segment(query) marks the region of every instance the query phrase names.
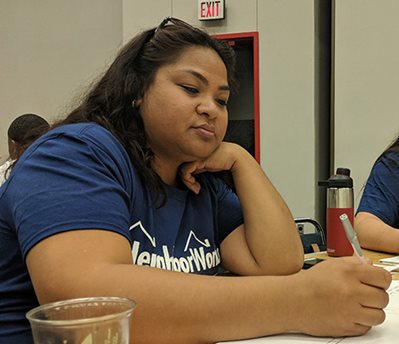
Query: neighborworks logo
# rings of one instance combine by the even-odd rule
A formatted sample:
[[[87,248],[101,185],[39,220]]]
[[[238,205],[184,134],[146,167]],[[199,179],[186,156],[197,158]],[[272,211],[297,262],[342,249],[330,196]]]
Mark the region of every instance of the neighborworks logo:
[[[132,255],[134,264],[139,265],[145,265],[164,269],[168,270],[179,271],[187,273],[199,272],[205,270],[212,269],[220,264],[220,256],[218,248],[210,252],[206,252],[204,248],[209,248],[210,244],[208,239],[200,241],[193,231],[190,231],[184,248],[185,256],[175,258],[166,245],[162,245],[162,254],[153,253],[146,251],[140,251],[140,242],[136,241],[133,242]],[[141,230],[148,239],[153,247],[157,247],[155,238],[150,236],[149,234],[142,225],[140,221],[131,226],[129,230]],[[193,243],[200,246],[198,247],[189,247]]]

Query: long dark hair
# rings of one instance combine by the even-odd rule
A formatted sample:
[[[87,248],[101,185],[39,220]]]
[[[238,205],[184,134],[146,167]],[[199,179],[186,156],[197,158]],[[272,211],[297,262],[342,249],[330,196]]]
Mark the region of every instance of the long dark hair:
[[[112,64],[102,77],[89,91],[79,106],[72,111],[66,118],[52,126],[83,122],[95,122],[111,131],[126,149],[132,162],[136,167],[142,179],[154,193],[156,200],[160,194],[165,194],[163,183],[152,167],[153,153],[148,146],[142,120],[138,108],[131,105],[133,101],[142,97],[154,80],[155,75],[159,68],[178,59],[183,49],[192,46],[208,47],[216,51],[226,66],[228,81],[230,88],[235,89],[235,55],[233,49],[225,42],[214,39],[203,31],[175,18],[167,17],[158,27],[142,32],[136,36],[122,48]]]

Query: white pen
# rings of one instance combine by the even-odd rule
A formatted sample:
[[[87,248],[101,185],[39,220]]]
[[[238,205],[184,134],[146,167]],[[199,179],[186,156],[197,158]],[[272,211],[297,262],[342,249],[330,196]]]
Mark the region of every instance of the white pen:
[[[356,254],[361,260],[363,263],[363,255],[362,250],[358,241],[356,233],[347,215],[348,214],[342,213],[344,214],[340,215],[340,219],[345,230],[346,235],[354,250]]]

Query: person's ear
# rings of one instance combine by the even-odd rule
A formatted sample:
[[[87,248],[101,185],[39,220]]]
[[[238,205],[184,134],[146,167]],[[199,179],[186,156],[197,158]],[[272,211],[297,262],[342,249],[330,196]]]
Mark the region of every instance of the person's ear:
[[[141,98],[139,98],[135,100],[135,103],[136,107],[140,107],[140,106],[142,103],[143,99]]]
[[[138,109],[140,106],[142,102],[142,101],[141,97],[140,99],[134,99],[132,102],[132,106],[134,109]]]
[[[18,143],[14,140],[10,139],[8,139],[8,146],[9,156],[11,160],[15,159],[15,156],[17,152],[18,147]]]

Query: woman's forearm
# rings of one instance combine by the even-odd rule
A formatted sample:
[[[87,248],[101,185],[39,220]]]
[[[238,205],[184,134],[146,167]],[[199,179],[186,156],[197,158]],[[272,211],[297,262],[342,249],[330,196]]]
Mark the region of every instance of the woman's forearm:
[[[256,161],[245,151],[239,147],[240,152],[236,161],[231,171],[234,179],[235,187],[241,203],[244,215],[246,239],[250,249],[259,266],[264,268],[270,273],[270,261],[278,265],[281,273],[291,273],[300,269],[303,263],[303,250],[299,235],[291,213],[286,204]]]
[[[399,229],[389,226],[376,216],[367,212],[359,212],[356,216],[354,225],[359,238],[359,241],[362,247],[369,249],[397,254],[399,253]]]
[[[130,298],[138,302],[132,317],[132,342],[137,343],[187,343],[198,344],[263,336],[291,331],[297,331],[319,336],[344,335],[358,335],[367,331],[370,327],[383,321],[383,310],[389,298],[384,291],[390,284],[390,275],[385,270],[361,263],[355,258],[327,260],[311,269],[286,276],[231,277],[205,276],[173,272],[150,267],[133,265],[129,242],[122,235],[102,230],[77,230],[59,234],[42,241],[32,248],[27,257],[27,264],[38,299],[42,303],[72,298],[92,296],[117,296]]]

